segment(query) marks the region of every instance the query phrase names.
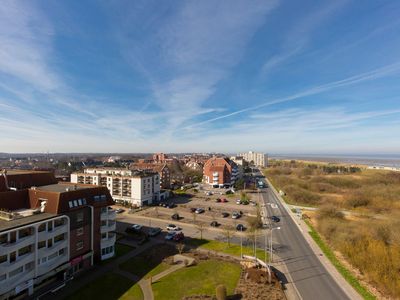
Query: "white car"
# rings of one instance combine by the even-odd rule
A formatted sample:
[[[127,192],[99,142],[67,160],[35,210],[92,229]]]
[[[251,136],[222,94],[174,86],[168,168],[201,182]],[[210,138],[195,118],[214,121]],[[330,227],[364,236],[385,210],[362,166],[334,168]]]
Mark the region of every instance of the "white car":
[[[166,227],[168,231],[178,231],[182,229],[174,224],[168,224],[170,225],[166,225],[168,226]]]
[[[202,208],[197,208],[195,211],[196,214],[200,214],[206,211]]]
[[[236,212],[233,212],[232,215],[232,219],[236,219],[240,218],[240,213]]]
[[[140,231],[141,230],[143,226],[138,224],[135,224],[131,225],[131,228],[137,231]]]
[[[241,200],[239,199],[235,202],[240,205],[241,204]]]

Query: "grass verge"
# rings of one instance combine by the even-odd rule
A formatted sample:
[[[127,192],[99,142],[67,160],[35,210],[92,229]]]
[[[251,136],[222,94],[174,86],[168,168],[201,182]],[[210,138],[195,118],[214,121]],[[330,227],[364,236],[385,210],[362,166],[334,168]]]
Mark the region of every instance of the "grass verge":
[[[69,300],[103,299],[105,300],[112,299],[119,299],[120,297],[123,299],[129,299],[142,300],[143,296],[142,292],[139,286],[135,284],[129,279],[120,275],[112,273],[109,273],[91,282],[87,285],[79,290],[74,294],[67,298]]]
[[[165,277],[154,283],[152,286],[155,299],[181,300],[184,296],[199,295],[215,295],[215,289],[217,285],[222,284],[226,286],[228,295],[232,295],[236,286],[240,276],[241,268],[239,264],[214,260],[206,260],[208,261],[201,262],[197,265],[181,269]]]
[[[225,253],[225,254],[229,254],[235,256],[240,257],[241,251],[240,245],[233,244],[227,245],[229,243],[212,240],[191,239],[187,241],[188,246],[189,245],[202,248],[208,250]],[[244,246],[242,249],[244,255],[254,256],[254,250],[252,247]],[[264,261],[265,257],[265,253],[264,249],[256,248],[256,257]],[[267,254],[267,260],[268,258],[268,252]]]
[[[376,299],[376,297],[368,291],[348,269],[339,261],[330,248],[324,241],[308,220],[305,220],[305,222],[308,226],[310,230],[309,233],[310,235],[320,248],[326,256],[345,279],[363,298],[369,300]]]

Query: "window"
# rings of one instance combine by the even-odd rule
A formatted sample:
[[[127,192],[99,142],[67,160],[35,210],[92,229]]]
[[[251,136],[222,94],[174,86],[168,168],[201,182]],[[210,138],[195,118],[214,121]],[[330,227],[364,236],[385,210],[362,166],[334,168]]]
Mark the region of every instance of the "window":
[[[5,280],[6,278],[6,274],[2,274],[1,276],[0,274],[0,282]]]
[[[107,207],[102,207],[101,209],[101,213],[107,213]]]
[[[57,257],[58,256],[58,252],[59,251],[55,252],[49,256],[48,255],[48,259],[49,261]]]
[[[30,253],[32,250],[32,246],[30,245],[25,247],[24,247],[18,250],[18,256],[20,256]]]
[[[23,272],[23,268],[22,266],[14,270],[9,273],[10,278],[15,276],[18,275],[18,274]]]
[[[48,248],[52,247],[53,243],[53,241],[54,240],[50,239],[48,241]]]
[[[54,220],[54,226],[57,227],[64,225],[64,219],[58,219]]]
[[[59,257],[60,256],[64,255],[65,251],[64,247],[63,249],[60,249],[58,253]]]
[[[31,262],[25,265],[25,271],[31,271],[33,268],[34,263],[32,262]]]
[[[84,243],[83,241],[80,241],[76,243],[76,250],[80,250],[83,249]]]
[[[0,264],[7,261],[8,259],[7,255],[4,255],[0,256]]]
[[[26,228],[19,230],[18,234],[20,239],[21,239],[30,235],[31,235],[31,230],[32,232],[31,228]]]
[[[15,261],[16,259],[16,252],[12,252],[10,255],[9,263],[10,262],[11,263]]]
[[[102,233],[101,236],[102,239],[107,239],[107,233]]]
[[[42,262],[42,264],[46,262],[47,261],[47,257],[42,258],[41,264]]]
[[[38,242],[38,249],[40,249],[46,247],[46,241],[42,241]]]
[[[0,244],[7,243],[7,234],[3,234],[1,235],[0,236]]]
[[[107,198],[106,195],[101,195],[101,199],[102,201],[106,201]]]
[[[107,221],[103,220],[101,222],[101,226],[106,226],[107,225]]]
[[[71,201],[69,201],[69,208],[73,208],[73,202]]]
[[[82,222],[83,220],[83,216],[84,218],[83,213],[84,212],[78,212],[76,215],[76,221],[78,222]]]
[[[46,230],[46,223],[41,223],[43,224],[40,224],[38,228],[38,232],[41,232]]]
[[[78,206],[78,204],[77,200],[73,200],[74,206],[74,207]]]
[[[64,234],[61,234],[54,237],[54,243],[56,243],[64,240]]]
[[[47,227],[48,231],[52,231],[53,229],[53,223],[51,220],[49,223],[48,221],[48,226]]]
[[[78,203],[80,206],[84,203],[82,203],[82,199],[78,199]]]
[[[84,231],[83,227],[81,227],[77,229],[76,235],[79,236],[83,235]]]
[[[86,205],[87,204],[86,199],[87,198],[83,198],[82,201],[83,205]]]
[[[100,196],[94,196],[94,201],[96,202],[100,201]]]

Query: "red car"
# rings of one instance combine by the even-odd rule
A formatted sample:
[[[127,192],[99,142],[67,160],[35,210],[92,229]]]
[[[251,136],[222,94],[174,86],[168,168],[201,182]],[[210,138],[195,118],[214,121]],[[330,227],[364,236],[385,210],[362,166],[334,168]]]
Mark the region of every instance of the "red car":
[[[178,232],[180,233],[175,234],[173,238],[173,240],[177,242],[182,240],[184,239],[184,235],[183,232]]]
[[[221,202],[225,203],[229,201],[228,200],[224,198],[220,200],[222,201]]]

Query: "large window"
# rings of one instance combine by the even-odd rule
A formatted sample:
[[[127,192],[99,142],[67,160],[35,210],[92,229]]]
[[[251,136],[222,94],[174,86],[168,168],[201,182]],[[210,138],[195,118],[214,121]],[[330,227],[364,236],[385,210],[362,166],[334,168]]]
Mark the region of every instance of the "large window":
[[[18,256],[21,256],[29,253],[32,252],[32,246],[30,245],[25,247],[24,247],[18,250]]]
[[[22,266],[10,272],[9,275],[11,277],[13,277],[23,272],[23,268]]]
[[[40,249],[46,247],[46,241],[42,241],[38,242],[38,249]]]
[[[46,229],[46,223],[43,223],[39,225],[38,230],[40,232],[47,230]]]
[[[1,255],[0,258],[0,264],[7,261],[8,259],[7,255]]]
[[[0,244],[7,243],[7,234],[3,234],[1,235],[0,236]]]
[[[58,219],[54,220],[54,226],[57,227],[64,225],[65,221],[65,219],[61,218],[62,219]]]
[[[54,243],[56,243],[64,240],[64,234],[61,234],[54,237]]]

